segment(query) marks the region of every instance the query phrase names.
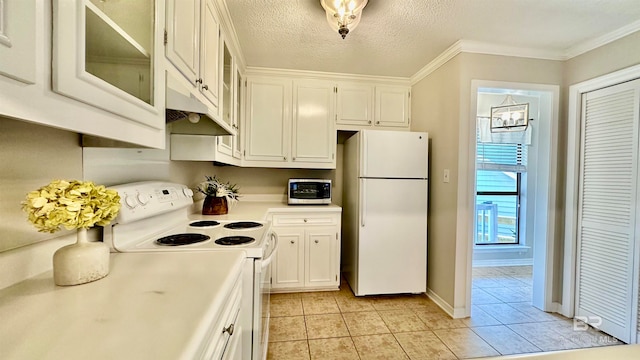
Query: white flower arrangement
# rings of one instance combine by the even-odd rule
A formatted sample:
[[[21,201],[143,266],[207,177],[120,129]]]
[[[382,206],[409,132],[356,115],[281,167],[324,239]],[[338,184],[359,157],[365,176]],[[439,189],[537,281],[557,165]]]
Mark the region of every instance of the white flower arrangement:
[[[198,185],[197,190],[198,191],[208,196],[217,197],[223,197],[227,199],[227,201],[233,204],[239,200],[239,190],[236,184],[231,184],[228,182],[224,183],[220,180],[214,175],[213,177],[209,176],[205,176],[206,180]]]
[[[52,233],[60,230],[62,226],[69,230],[82,228],[87,229],[96,225],[104,226],[110,223],[117,215],[120,209],[120,197],[115,190],[106,189],[104,185],[95,185],[92,181],[85,182],[74,180],[70,181],[60,180],[53,180],[51,183],[27,194],[26,200],[22,202],[22,208],[28,215],[28,219],[39,231]]]

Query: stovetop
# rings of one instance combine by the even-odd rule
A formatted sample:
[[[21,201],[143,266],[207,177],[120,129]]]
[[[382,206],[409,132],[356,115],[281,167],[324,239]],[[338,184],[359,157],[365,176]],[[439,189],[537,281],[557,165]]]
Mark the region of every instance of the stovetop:
[[[250,219],[242,219],[238,221],[201,219],[197,220],[189,220],[189,209],[193,203],[193,193],[185,185],[159,182],[142,182],[111,187],[120,193],[122,206],[118,217],[108,226],[104,228],[104,241],[116,252],[197,251],[204,251],[241,249],[245,251],[248,257],[262,257],[270,244],[271,222],[254,221]]]

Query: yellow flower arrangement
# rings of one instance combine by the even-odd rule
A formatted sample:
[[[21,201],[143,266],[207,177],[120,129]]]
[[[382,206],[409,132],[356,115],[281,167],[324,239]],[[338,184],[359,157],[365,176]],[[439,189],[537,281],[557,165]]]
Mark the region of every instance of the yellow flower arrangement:
[[[98,225],[104,226],[116,217],[120,209],[120,197],[116,191],[107,189],[102,185],[97,185],[89,181],[85,182],[76,180],[67,181],[63,180],[53,180],[51,183],[27,194],[26,200],[22,202],[22,208],[28,215],[28,219],[39,231],[52,233],[60,230],[62,225],[69,230],[73,229],[88,228]]]

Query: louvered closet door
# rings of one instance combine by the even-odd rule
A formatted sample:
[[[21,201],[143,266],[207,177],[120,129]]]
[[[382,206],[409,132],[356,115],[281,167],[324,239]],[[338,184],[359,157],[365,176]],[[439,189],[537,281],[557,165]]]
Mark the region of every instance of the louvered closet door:
[[[583,96],[582,123],[581,182],[579,212],[576,311],[577,316],[588,317],[590,325],[597,325],[602,318],[600,329],[626,342],[630,342],[632,331],[635,332],[636,320],[631,318],[635,313],[632,307],[637,305],[634,300],[634,256],[638,176],[638,121],[640,81],[634,81],[588,93]]]

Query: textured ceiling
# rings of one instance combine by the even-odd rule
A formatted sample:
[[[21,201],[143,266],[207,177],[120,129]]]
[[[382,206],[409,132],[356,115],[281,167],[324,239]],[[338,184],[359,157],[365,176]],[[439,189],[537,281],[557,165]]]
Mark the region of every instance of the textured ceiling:
[[[343,40],[329,27],[319,0],[225,0],[248,66],[387,76],[410,77],[458,40],[467,40],[562,54],[572,47],[612,32],[640,20],[640,0],[370,0],[364,9],[360,25]]]

